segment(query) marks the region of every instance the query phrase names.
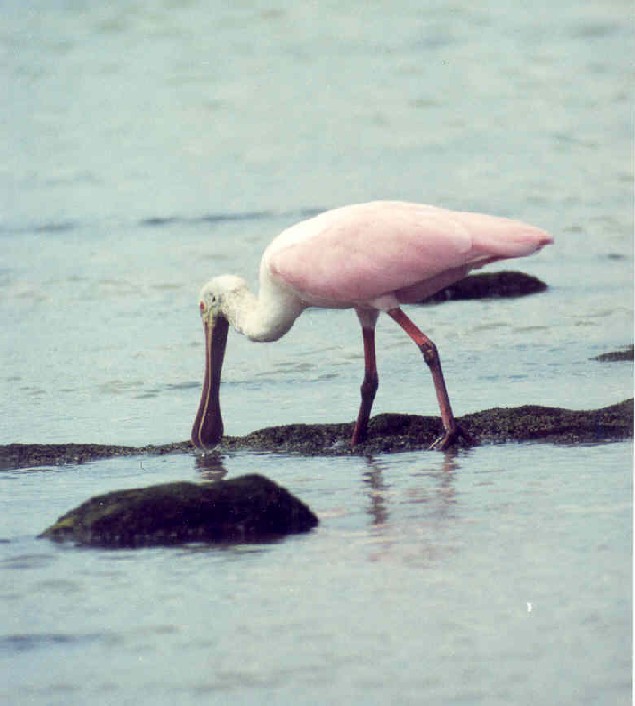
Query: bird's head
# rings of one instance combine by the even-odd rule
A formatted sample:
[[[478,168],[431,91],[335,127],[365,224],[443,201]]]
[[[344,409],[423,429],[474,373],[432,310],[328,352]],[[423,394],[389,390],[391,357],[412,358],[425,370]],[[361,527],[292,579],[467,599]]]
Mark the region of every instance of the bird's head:
[[[200,313],[204,323],[213,324],[214,320],[220,316],[227,317],[228,312],[231,308],[232,301],[238,293],[245,290],[247,285],[243,278],[232,275],[223,275],[214,278],[207,282],[200,291],[199,300]]]
[[[205,335],[205,371],[201,399],[191,432],[191,439],[195,446],[204,449],[210,448],[218,444],[223,434],[223,425],[220,406],[219,393],[222,367],[226,346],[229,323],[227,318],[230,313],[237,294],[246,287],[245,280],[231,275],[222,275],[211,280],[200,290],[199,307]]]

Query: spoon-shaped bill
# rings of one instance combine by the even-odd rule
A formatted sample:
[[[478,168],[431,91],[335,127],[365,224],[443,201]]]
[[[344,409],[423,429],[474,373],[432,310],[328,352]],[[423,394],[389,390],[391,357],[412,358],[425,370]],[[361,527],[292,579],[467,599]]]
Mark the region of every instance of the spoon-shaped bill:
[[[219,442],[223,434],[223,425],[220,406],[219,393],[221,378],[221,372],[226,346],[228,330],[228,320],[222,316],[217,316],[210,322],[204,321],[205,343],[205,372],[200,404],[192,427],[191,438],[194,445],[202,449],[213,447]]]

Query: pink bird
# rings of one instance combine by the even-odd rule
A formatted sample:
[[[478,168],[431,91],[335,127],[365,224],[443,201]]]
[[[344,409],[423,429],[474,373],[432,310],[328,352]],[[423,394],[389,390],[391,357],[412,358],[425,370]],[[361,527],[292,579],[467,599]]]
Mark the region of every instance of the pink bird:
[[[347,206],[327,211],[284,230],[265,250],[260,267],[260,291],[256,297],[242,278],[226,274],[210,280],[200,292],[200,310],[206,339],[206,364],[201,400],[191,433],[192,442],[202,449],[217,445],[224,431],[218,395],[229,324],[255,342],[275,341],[289,331],[297,317],[308,307],[355,309],[362,328],[365,369],[361,390],[361,402],[351,441],[352,446],[364,441],[378,382],[375,354],[375,326],[380,311],[388,314],[418,346],[432,374],[444,432],[431,448],[446,449],[464,434],[453,415],[436,346],[403,311],[400,305],[419,302],[465,276],[469,271],[503,259],[528,256],[554,240],[547,232],[519,221],[475,213],[452,211],[428,205],[388,201],[381,201]]]

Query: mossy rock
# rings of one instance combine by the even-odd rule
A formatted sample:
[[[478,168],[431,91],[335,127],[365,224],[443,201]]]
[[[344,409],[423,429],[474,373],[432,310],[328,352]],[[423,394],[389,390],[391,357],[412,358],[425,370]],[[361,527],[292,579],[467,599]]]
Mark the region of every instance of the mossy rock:
[[[224,437],[218,450],[235,450],[246,449],[310,455],[329,455],[389,453],[427,449],[443,432],[440,417],[389,413],[383,413],[372,418],[369,423],[367,440],[353,449],[348,445],[354,424],[297,424],[265,428],[242,437]],[[571,410],[562,408],[533,405],[511,408],[492,408],[457,418],[462,428],[479,443],[498,443],[532,441],[569,444],[574,443],[601,443],[633,438],[633,399],[595,410]],[[460,439],[460,445],[470,446],[469,442]]]
[[[268,541],[290,534],[306,532],[318,525],[318,519],[308,507],[285,489],[261,475],[251,474],[232,479],[203,484],[176,482],[135,489],[116,491],[92,498],[59,518],[57,522],[39,535],[57,541],[72,541],[77,544],[104,547],[137,547],[194,543],[244,543]]]
[[[372,453],[388,453],[426,449],[443,432],[439,417],[401,414],[379,414],[370,420],[367,441],[352,450],[349,444],[354,423],[308,424],[293,424],[264,428],[240,437],[224,436],[216,450],[221,453],[237,451],[259,451],[302,454],[309,456],[358,455]],[[579,410],[534,405],[511,408],[493,408],[466,415],[457,420],[470,435],[482,444],[530,441],[542,441],[548,443],[603,443],[633,438],[633,398],[601,409]],[[11,444],[0,447],[0,470],[83,463],[109,457],[144,456],[194,453],[195,449],[189,441],[168,444],[134,447],[93,444]]]

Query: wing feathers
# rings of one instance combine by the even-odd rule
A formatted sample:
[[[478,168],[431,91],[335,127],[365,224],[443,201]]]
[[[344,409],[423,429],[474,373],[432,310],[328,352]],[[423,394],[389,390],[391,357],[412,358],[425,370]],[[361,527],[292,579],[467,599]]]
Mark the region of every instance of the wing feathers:
[[[262,265],[273,278],[291,288],[301,297],[312,303],[353,304],[367,302],[389,293],[415,288],[425,283],[435,291],[463,276],[469,269],[486,260],[528,255],[551,241],[550,236],[536,228],[516,221],[466,212],[455,212],[430,206],[397,202],[374,202],[332,210],[293,226],[276,238],[265,252]]]

